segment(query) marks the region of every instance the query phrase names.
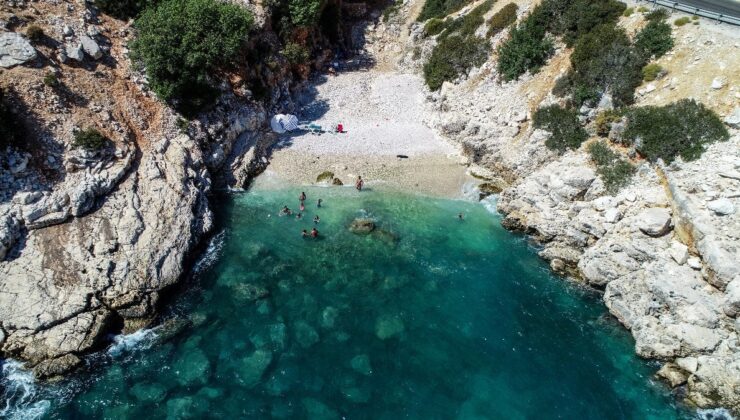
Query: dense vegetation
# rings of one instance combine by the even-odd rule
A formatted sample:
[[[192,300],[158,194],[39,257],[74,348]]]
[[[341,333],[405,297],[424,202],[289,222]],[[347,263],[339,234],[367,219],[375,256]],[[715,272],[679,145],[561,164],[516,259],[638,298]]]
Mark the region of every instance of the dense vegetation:
[[[642,59],[648,59],[652,57],[659,58],[672,49],[674,45],[674,41],[671,34],[671,28],[664,20],[656,19],[651,19],[648,23],[637,35],[635,41],[635,46]]]
[[[696,160],[704,152],[706,145],[718,141],[726,141],[729,137],[729,133],[717,115],[703,105],[691,99],[684,99],[670,105],[659,107],[653,106],[637,107],[628,111],[628,124],[624,134],[625,143],[634,145],[637,152],[653,163],[661,158],[667,163],[672,162],[677,156],[681,156],[685,161]]]
[[[150,85],[160,98],[173,104],[184,113],[193,113],[216,97],[208,75],[233,61],[242,46],[252,25],[252,16],[247,10],[239,6],[214,0],[166,0],[153,7],[146,9],[136,21],[138,36],[132,44],[131,58],[145,66]]]
[[[612,194],[616,194],[622,187],[627,185],[635,171],[634,166],[624,159],[623,159],[609,147],[607,143],[602,141],[597,141],[588,145],[588,151],[597,168],[597,172],[601,178],[608,193]]]
[[[424,4],[421,12],[416,21],[422,22],[432,18],[442,18],[454,12],[459,10],[471,1],[469,0],[426,0]]]
[[[553,134],[547,139],[545,144],[549,149],[557,151],[561,153],[569,149],[577,149],[588,137],[586,131],[582,128],[575,110],[571,109],[563,108],[557,105],[551,105],[537,109],[533,117],[533,123],[535,128],[545,129]]]
[[[431,20],[433,27],[425,26],[427,33],[439,31],[438,42],[424,66],[424,76],[427,84],[432,91],[440,88],[444,81],[451,81],[468,72],[471,68],[482,65],[488,57],[490,48],[488,41],[475,35],[476,30],[484,23],[483,15],[490,10],[493,5],[494,0],[486,0],[464,16],[443,21]]]
[[[94,128],[89,128],[75,133],[74,137],[73,146],[83,148],[87,150],[94,151],[102,149],[108,143],[108,139],[104,135]]]
[[[120,19],[126,19],[135,17],[140,13],[148,6],[155,4],[158,0],[94,0],[94,4],[102,11],[107,14]]]
[[[508,40],[498,48],[498,70],[504,80],[508,81],[516,79],[527,71],[536,72],[543,66],[554,51],[552,39],[546,35],[546,29],[530,18],[528,18],[511,30]]]
[[[488,23],[487,37],[491,37],[494,36],[515,22],[517,18],[517,14],[518,6],[514,3],[508,3],[501,9],[492,16]]]

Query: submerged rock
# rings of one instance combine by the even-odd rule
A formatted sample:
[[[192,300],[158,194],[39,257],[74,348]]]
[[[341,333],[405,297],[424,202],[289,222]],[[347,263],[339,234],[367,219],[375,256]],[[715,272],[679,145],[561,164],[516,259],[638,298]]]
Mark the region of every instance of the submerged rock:
[[[334,328],[337,316],[338,316],[338,310],[332,306],[328,306],[322,311],[321,320],[321,327],[327,329]]]
[[[296,339],[302,348],[306,348],[310,347],[315,344],[319,341],[319,336],[315,329],[305,322],[300,321],[295,325],[295,329]]]
[[[265,287],[252,284],[238,284],[232,287],[236,298],[243,301],[253,301],[261,299],[269,295],[269,291]]]
[[[376,226],[373,220],[365,218],[357,218],[352,221],[348,229],[353,233],[363,235],[369,234],[374,230]]]
[[[242,359],[238,368],[237,369],[237,374],[245,386],[249,388],[253,387],[259,382],[272,360],[272,354],[270,351],[262,349],[258,349],[251,355]]]
[[[181,385],[186,386],[197,384],[206,384],[210,375],[210,362],[204,353],[198,348],[184,349],[185,353],[178,358],[172,366],[177,376],[177,380]]]
[[[313,398],[305,398],[302,400],[302,404],[305,410],[305,418],[318,420],[319,419],[323,420],[338,419],[340,418],[338,413],[334,410],[325,404],[320,401]]]
[[[369,357],[365,354],[355,356],[351,361],[350,364],[353,370],[361,374],[366,375],[372,375],[372,369]]]
[[[376,321],[376,336],[382,340],[385,340],[401,333],[405,330],[405,326],[402,320],[396,315],[380,315]]]
[[[129,393],[143,403],[159,403],[166,397],[167,391],[165,387],[157,383],[137,383],[130,389]]]

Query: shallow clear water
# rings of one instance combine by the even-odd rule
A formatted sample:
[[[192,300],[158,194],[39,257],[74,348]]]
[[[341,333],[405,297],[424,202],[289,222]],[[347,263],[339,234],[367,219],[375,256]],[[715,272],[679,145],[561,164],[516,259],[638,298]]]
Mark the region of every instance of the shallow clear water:
[[[599,297],[552,276],[524,239],[502,230],[497,217],[480,204],[370,191],[360,194],[351,189],[308,189],[307,219],[276,216],[283,203],[297,208],[298,190],[257,191],[219,199],[221,232],[205,260],[199,263],[193,283],[174,303],[175,318],[162,327],[120,339],[114,347],[94,361],[102,367],[46,391],[51,401],[48,418],[162,418],[195,417],[400,419],[555,418],[687,418],[688,412],[676,406],[666,387],[650,380],[655,368],[634,357],[630,336],[606,314]],[[359,237],[346,229],[355,217],[373,217],[379,227],[374,234]],[[302,239],[299,231],[313,227],[313,215],[320,214],[320,239]],[[321,210],[314,206],[319,195],[325,200]],[[465,221],[456,220],[460,211],[465,212]]]

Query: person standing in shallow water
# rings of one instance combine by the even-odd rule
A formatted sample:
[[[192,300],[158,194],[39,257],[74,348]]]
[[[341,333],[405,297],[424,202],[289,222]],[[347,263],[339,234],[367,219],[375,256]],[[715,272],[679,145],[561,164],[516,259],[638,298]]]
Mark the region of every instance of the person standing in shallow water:
[[[362,179],[359,175],[356,181],[356,189],[359,191],[361,191],[364,185],[364,181]]]
[[[317,201],[317,207],[320,208],[323,200],[320,197]]]
[[[305,192],[302,192],[299,197],[299,201],[302,203],[306,200],[306,196]]]
[[[317,238],[319,234],[318,230],[314,227],[311,231],[311,237],[313,238]]]
[[[304,238],[308,237],[308,233],[306,229],[303,229],[301,234],[303,238]]]

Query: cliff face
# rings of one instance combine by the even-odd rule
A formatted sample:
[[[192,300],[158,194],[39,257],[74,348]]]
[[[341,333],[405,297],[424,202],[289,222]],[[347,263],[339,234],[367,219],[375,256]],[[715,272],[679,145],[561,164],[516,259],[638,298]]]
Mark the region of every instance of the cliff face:
[[[738,294],[740,287],[740,200],[739,73],[738,30],[702,20],[698,26],[674,27],[675,48],[658,62],[669,74],[658,81],[644,83],[637,91],[637,105],[663,105],[688,96],[699,100],[724,118],[731,135],[730,141],[712,144],[700,159],[690,162],[677,161],[667,167],[633,158],[637,171],[628,187],[609,195],[584,146],[559,155],[543,145],[551,133],[533,128],[530,118],[538,107],[561,101],[550,93],[557,78],[567,72],[571,50],[556,43],[556,53],[538,73],[504,83],[496,71],[496,56],[493,52],[486,63],[427,96],[427,122],[449,140],[460,145],[470,159],[472,172],[504,188],[497,201],[505,227],[530,233],[542,246],[540,253],[554,270],[604,291],[603,299],[612,314],[634,334],[637,354],[664,362],[658,374],[700,408],[723,406],[740,413],[740,326]],[[423,24],[411,22],[375,28],[377,37],[391,43],[403,31],[409,39],[397,55],[398,67],[418,73],[435,44],[435,37],[424,37]],[[645,23],[638,13],[620,20],[619,24],[632,34]],[[581,108],[580,120],[590,120],[611,104],[606,99],[595,109]],[[532,9],[532,1],[517,1],[520,19]],[[508,36],[506,30],[492,38],[493,50]],[[496,3],[485,16],[486,20],[507,3]],[[459,11],[460,16],[470,11],[477,2]],[[402,12],[414,14],[414,5],[404,8]]]
[[[266,165],[263,157],[274,138],[263,131],[270,106],[291,109],[290,86],[290,71],[271,72],[272,96],[265,102],[255,102],[244,88],[227,89],[214,107],[190,122],[183,120],[149,92],[144,77],[130,67],[126,45],[133,33],[127,23],[99,14],[86,2],[15,2],[19,4],[0,6],[0,37],[13,41],[0,45],[4,99],[14,119],[22,121],[23,139],[0,152],[0,354],[23,359],[42,377],[60,375],[80,363],[80,356],[92,350],[112,331],[140,328],[153,320],[160,293],[180,280],[190,255],[213,226],[208,194],[213,188],[242,187]],[[94,127],[108,139],[104,148],[93,152],[75,146],[74,133]],[[44,33],[31,43],[25,34],[35,25]]]

